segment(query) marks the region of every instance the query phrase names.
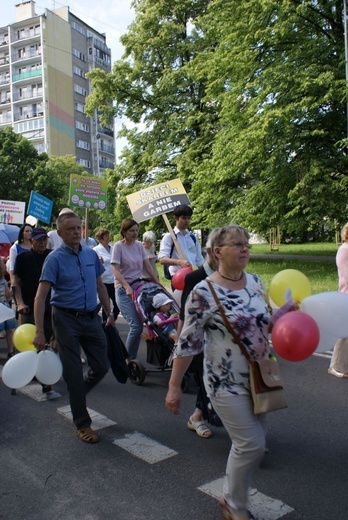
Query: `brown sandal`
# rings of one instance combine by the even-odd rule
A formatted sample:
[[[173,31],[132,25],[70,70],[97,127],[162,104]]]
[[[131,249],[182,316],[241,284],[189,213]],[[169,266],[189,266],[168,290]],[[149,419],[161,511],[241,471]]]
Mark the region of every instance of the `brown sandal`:
[[[77,431],[77,436],[83,441],[89,443],[95,443],[99,442],[100,438],[99,437],[90,427],[85,427],[87,428],[78,428]]]
[[[223,520],[254,520],[254,518],[249,511],[246,515],[242,514],[238,514],[234,512],[223,496],[221,496],[219,500],[219,502],[221,510]]]

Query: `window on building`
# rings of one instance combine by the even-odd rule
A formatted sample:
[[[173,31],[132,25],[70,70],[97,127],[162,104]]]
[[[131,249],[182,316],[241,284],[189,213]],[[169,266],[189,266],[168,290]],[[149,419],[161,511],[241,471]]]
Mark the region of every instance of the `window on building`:
[[[87,92],[86,89],[85,89],[79,85],[75,84],[74,85],[74,90],[75,92],[80,94],[84,96],[87,96]]]
[[[73,21],[71,23],[71,27],[83,35],[86,35],[86,31],[84,27],[83,27],[77,23]]]
[[[88,142],[80,140],[76,140],[76,144],[77,148],[85,149],[86,150],[90,150],[90,144]]]
[[[85,62],[86,61],[85,56],[84,54],[77,49],[75,48],[72,49],[72,54],[76,57],[80,59],[80,60]]]
[[[84,105],[80,103],[76,102],[75,103],[75,109],[76,111],[84,113]]]
[[[74,66],[73,67],[73,73],[83,78],[85,77],[85,71],[84,71],[78,67]]]
[[[76,121],[76,127],[77,129],[88,133],[89,131],[89,125],[85,123],[78,121]]]
[[[91,165],[90,161],[80,158],[77,161],[78,163],[87,168],[90,168],[91,166]]]

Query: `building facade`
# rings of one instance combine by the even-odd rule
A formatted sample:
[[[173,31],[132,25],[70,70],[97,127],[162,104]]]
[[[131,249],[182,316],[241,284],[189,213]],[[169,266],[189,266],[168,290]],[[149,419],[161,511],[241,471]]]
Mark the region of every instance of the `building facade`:
[[[99,124],[97,113],[91,118],[86,116],[84,111],[86,96],[90,93],[91,85],[85,74],[92,68],[101,68],[107,72],[111,71],[111,50],[106,44],[106,37],[92,28],[70,12],[68,6],[51,11],[46,9],[43,15],[35,14],[35,3],[31,0],[15,6],[16,20],[13,24],[0,28],[0,129],[11,125],[16,133],[20,133],[32,142],[38,152],[46,152],[50,155],[74,155],[77,162],[83,166],[88,174],[98,176],[107,168],[113,168],[115,163],[115,145],[113,124],[105,128]]]

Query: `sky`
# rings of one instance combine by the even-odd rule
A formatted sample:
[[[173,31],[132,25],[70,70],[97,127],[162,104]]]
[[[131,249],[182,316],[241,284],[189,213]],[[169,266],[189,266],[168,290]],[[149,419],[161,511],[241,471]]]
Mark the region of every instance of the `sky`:
[[[70,0],[61,2],[54,0],[37,0],[35,3],[36,14],[43,14],[46,8],[52,10],[68,5],[71,12],[98,31],[106,34],[107,45],[112,49],[112,60],[114,61],[120,58],[123,52],[123,48],[119,41],[120,36],[127,31],[127,28],[134,19],[134,12],[131,8],[131,0]],[[22,3],[21,0],[1,0],[0,25],[2,27],[15,22],[15,5]]]
[[[71,0],[60,2],[56,0],[37,0],[35,3],[35,10],[38,15],[43,14],[46,8],[52,10],[67,6],[73,14],[98,31],[106,34],[106,43],[111,49],[112,62],[120,59],[123,53],[123,47],[119,40],[133,20],[135,15],[131,7],[131,0]],[[1,0],[0,25],[2,27],[15,22],[15,5],[22,3],[22,0]],[[118,157],[122,149],[126,144],[126,140],[118,138],[116,141],[116,156]],[[115,132],[119,131],[123,123],[128,123],[124,120],[115,119]]]

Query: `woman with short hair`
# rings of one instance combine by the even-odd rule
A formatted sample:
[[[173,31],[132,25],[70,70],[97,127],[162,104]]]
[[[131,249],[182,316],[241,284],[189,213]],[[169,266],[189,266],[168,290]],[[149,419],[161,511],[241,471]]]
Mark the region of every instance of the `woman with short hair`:
[[[116,302],[114,279],[113,271],[111,265],[111,258],[112,246],[110,242],[110,234],[108,229],[104,228],[99,228],[95,234],[95,237],[99,244],[92,248],[95,250],[105,269],[105,272],[101,276],[101,277],[106,288],[113,305],[112,312],[114,313],[115,321],[117,318],[119,313],[119,309]],[[107,322],[107,317],[105,313],[104,309],[102,309],[102,316],[103,322]]]
[[[186,303],[184,323],[174,355],[173,367],[166,402],[167,409],[178,415],[182,394],[180,386],[182,378],[194,355],[204,352],[204,384],[209,398],[231,438],[232,444],[227,464],[226,473],[220,504],[222,515],[225,520],[248,520],[252,517],[247,508],[248,493],[255,471],[264,455],[266,431],[266,414],[254,415],[251,393],[248,362],[224,322],[207,280],[212,284],[228,320],[236,333],[244,344],[252,360],[268,358],[270,354],[268,338],[270,318],[265,288],[259,276],[245,271],[249,261],[249,235],[246,229],[235,224],[221,227],[214,235],[210,246],[217,263],[217,268],[215,272],[195,286]]]
[[[156,265],[157,260],[158,262],[158,257],[157,257],[155,245],[156,237],[155,233],[153,231],[149,230],[144,233],[142,239],[143,237],[143,242],[142,242],[145,248],[148,258],[153,269],[157,276],[159,278],[159,274]],[[147,272],[144,268],[143,273],[143,278],[149,277],[148,276]]]

